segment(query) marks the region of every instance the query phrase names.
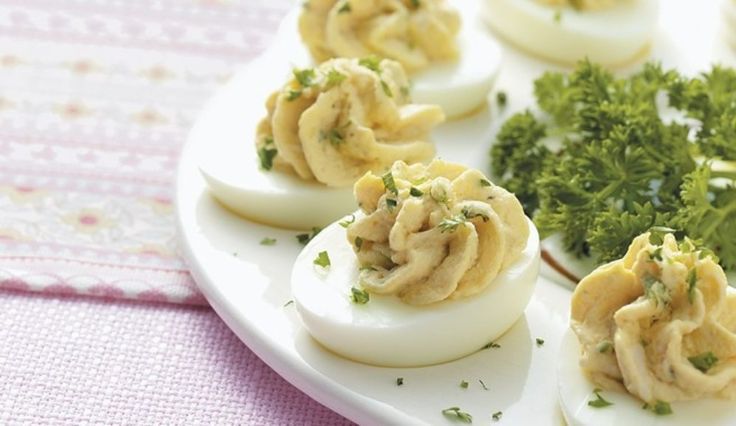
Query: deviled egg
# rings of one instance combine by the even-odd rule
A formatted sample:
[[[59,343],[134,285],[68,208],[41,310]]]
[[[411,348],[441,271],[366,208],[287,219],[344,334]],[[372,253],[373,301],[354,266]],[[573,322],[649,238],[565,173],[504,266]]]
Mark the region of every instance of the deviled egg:
[[[458,117],[472,112],[485,104],[500,64],[501,52],[499,45],[485,32],[477,18],[477,1],[452,2],[443,0],[310,0],[300,10],[287,18],[281,27],[279,37],[283,50],[297,66],[308,67],[313,63],[336,57],[358,58],[374,55],[395,60],[401,63],[411,76],[413,97],[417,102],[439,104],[449,117]]]
[[[339,58],[327,61],[315,68],[295,69],[285,85],[271,94],[266,102],[267,115],[257,125],[253,136],[256,144],[250,146],[249,158],[236,158],[247,173],[235,182],[220,178],[216,167],[202,170],[212,193],[223,203],[244,216],[260,222],[283,227],[301,229],[325,225],[355,208],[351,193],[353,183],[368,171],[385,171],[397,160],[412,162],[429,161],[436,153],[429,134],[434,126],[445,119],[440,106],[411,103],[407,78],[400,64],[394,61],[371,58],[355,59]],[[239,136],[245,142],[250,135],[244,134]]]
[[[488,24],[500,35],[522,49],[543,58],[571,64],[585,57],[605,65],[620,65],[629,62],[645,51],[650,44],[658,19],[658,1],[654,0],[483,0],[485,5],[483,14]]]
[[[705,422],[709,424],[733,424],[736,416],[732,407],[736,394],[736,292],[728,288],[725,274],[712,255],[689,240],[678,243],[672,234],[665,234],[661,243],[652,243],[650,233],[636,237],[623,258],[598,268],[579,283],[573,295],[571,306],[571,327],[579,342],[579,347],[573,334],[567,338],[561,354],[559,377],[563,411],[571,424],[611,424],[615,419],[640,424],[650,415],[675,413],[672,424],[689,424]],[[581,397],[592,400],[607,399],[622,406],[607,407],[605,402],[587,404]],[[570,365],[576,357],[574,348],[579,348],[579,368],[572,369]],[[641,409],[642,403],[649,411]]]
[[[469,354],[498,338],[518,320],[529,301],[535,285],[539,266],[539,239],[534,226],[524,215],[522,207],[514,195],[488,181],[480,171],[435,159],[430,165],[395,163],[390,171],[381,176],[369,172],[356,182],[354,192],[361,210],[331,225],[316,236],[298,256],[292,272],[292,292],[296,307],[305,327],[314,338],[329,349],[347,358],[371,364],[389,366],[421,366],[449,361]]]

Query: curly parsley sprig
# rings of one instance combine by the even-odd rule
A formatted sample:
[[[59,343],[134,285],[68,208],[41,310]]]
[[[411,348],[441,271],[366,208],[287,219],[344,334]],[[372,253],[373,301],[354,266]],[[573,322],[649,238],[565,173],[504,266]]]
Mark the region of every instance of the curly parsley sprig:
[[[534,82],[534,92],[540,112],[524,111],[513,116],[501,127],[491,151],[493,170],[504,186],[515,193],[544,236],[560,233],[567,249],[579,256],[594,255],[600,263],[621,257],[634,237],[656,226],[674,228],[678,237],[687,235],[712,248],[726,269],[736,269],[736,240],[728,237],[736,234],[736,70],[718,67],[698,77],[689,78],[653,63],[646,64],[641,71],[629,77],[619,78],[589,61],[581,61],[572,74],[548,72]],[[702,124],[694,127],[685,120],[662,120],[659,100],[664,94],[671,107]]]

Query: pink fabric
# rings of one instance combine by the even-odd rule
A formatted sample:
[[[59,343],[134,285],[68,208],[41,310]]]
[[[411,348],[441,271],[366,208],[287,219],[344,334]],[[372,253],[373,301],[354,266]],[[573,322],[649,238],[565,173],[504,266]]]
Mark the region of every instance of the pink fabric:
[[[155,2],[144,0],[11,0],[0,3],[0,212],[0,288],[205,305],[179,254],[171,199],[173,180],[180,149],[203,102],[229,77],[234,65],[252,58],[268,44],[290,1],[163,0]]]
[[[179,254],[171,199],[176,162],[186,135],[204,101],[228,78],[234,66],[253,57],[266,46],[291,1],[244,0],[5,0],[0,3],[0,424],[344,424],[346,420],[316,403],[284,381],[247,349],[205,304]]]
[[[309,398],[280,378],[241,343],[209,308],[164,304],[120,302],[110,303],[94,298],[47,296],[23,292],[0,291],[0,419],[2,425],[27,424],[146,424],[228,425],[241,424],[341,425],[350,423]]]

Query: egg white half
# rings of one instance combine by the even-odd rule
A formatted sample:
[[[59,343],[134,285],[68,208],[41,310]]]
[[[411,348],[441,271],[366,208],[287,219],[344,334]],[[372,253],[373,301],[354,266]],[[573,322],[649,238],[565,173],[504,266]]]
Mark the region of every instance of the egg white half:
[[[658,0],[628,0],[619,2],[609,9],[579,12],[570,7],[557,8],[543,5],[534,0],[483,0],[485,4],[483,10],[483,14],[488,24],[504,38],[524,50],[544,58],[566,63],[573,63],[587,56],[590,60],[607,65],[620,65],[631,61],[648,47],[654,32],[658,18]]]
[[[201,145],[207,148],[198,153],[200,170],[212,195],[231,210],[251,220],[283,228],[298,229],[309,229],[316,226],[322,227],[357,208],[352,192],[352,186],[341,188],[331,188],[316,182],[304,181],[295,176],[275,171],[267,171],[260,168],[255,142],[257,124],[266,114],[265,102],[269,94],[283,85],[291,72],[291,66],[277,50],[267,52],[238,71],[236,75],[204,111],[190,137],[208,141]]]
[[[457,8],[462,17],[462,26],[457,40],[460,50],[458,61],[434,64],[428,68],[409,77],[412,84],[411,93],[413,102],[440,105],[448,118],[455,118],[468,115],[485,105],[501,64],[502,55],[500,46],[484,29],[478,19],[478,0],[464,0],[460,2],[453,2],[453,6]],[[302,42],[298,30],[298,19],[301,8],[296,8],[286,17],[280,27],[276,43],[288,57],[293,65],[302,68],[316,66],[306,47]]]
[[[502,335],[521,317],[533,293],[539,270],[539,238],[535,226],[529,220],[530,232],[526,247],[518,260],[494,279],[484,291],[477,295],[459,300],[447,300],[427,306],[412,306],[404,303],[394,296],[370,295],[370,301],[360,306],[350,300],[351,286],[358,286],[359,263],[345,237],[345,229],[336,222],[315,237],[304,249],[297,258],[292,271],[291,284],[293,299],[304,326],[315,339],[327,348],[344,357],[368,364],[396,367],[424,366],[453,360],[471,354]],[[312,263],[320,251],[327,251],[332,265],[324,269]]]
[[[595,386],[583,373],[579,365],[580,346],[576,334],[569,328],[562,340],[557,366],[557,374],[560,405],[568,425],[573,426],[593,425],[600,426],[633,425],[641,426],[654,425],[682,426],[695,425],[724,426],[736,424],[736,410],[732,401],[713,399],[673,402],[671,406],[673,414],[665,416],[659,416],[647,410],[642,409],[643,402],[628,393],[609,391],[601,392],[602,397],[614,404],[600,409],[588,406],[588,401],[596,399],[592,392]],[[728,292],[736,291],[729,287]]]

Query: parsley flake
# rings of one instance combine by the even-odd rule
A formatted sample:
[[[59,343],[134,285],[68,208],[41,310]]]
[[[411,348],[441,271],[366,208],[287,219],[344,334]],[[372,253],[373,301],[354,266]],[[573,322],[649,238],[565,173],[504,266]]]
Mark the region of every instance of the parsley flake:
[[[311,86],[316,75],[315,69],[310,68],[305,69],[294,69],[292,72],[296,80],[302,88],[306,88]]]
[[[461,225],[467,221],[467,217],[461,213],[459,214],[445,218],[438,224],[438,227],[442,233],[449,232],[453,232]]]
[[[688,361],[697,369],[703,373],[705,373],[711,368],[718,362],[718,358],[710,351],[694,356],[688,357]]]
[[[694,300],[697,281],[697,272],[695,268],[692,268],[688,273],[687,279],[688,285],[687,296],[688,294],[688,301],[692,304]]]
[[[370,296],[368,292],[364,290],[355,287],[351,287],[351,300],[356,304],[366,304],[370,300]]]
[[[507,94],[502,91],[498,91],[496,95],[496,100],[498,105],[502,108],[506,106],[507,102]]]
[[[265,237],[260,241],[260,245],[268,246],[272,246],[276,244],[277,240],[275,238]]]
[[[398,190],[396,186],[394,178],[391,172],[389,171],[382,176],[382,180],[385,188],[387,190],[395,195],[398,195]]]
[[[466,380],[462,380],[460,383],[460,387],[464,389],[467,389],[469,385],[469,384]]]
[[[397,204],[397,200],[389,198],[386,199],[386,204],[389,211],[393,211],[396,208]]]
[[[543,346],[545,342],[544,340],[540,338],[536,338],[536,345],[539,347]]]
[[[396,385],[398,386],[402,386],[404,383],[404,378],[402,377],[398,377],[396,380]]]
[[[334,69],[331,69],[326,76],[326,80],[325,84],[327,88],[331,88],[340,84],[347,78],[347,76]]]
[[[599,393],[603,391],[602,390],[598,388],[597,388],[593,390],[593,394],[596,396],[596,400],[589,400],[587,405],[596,408],[601,408],[613,405],[613,403],[604,399]]]
[[[328,268],[331,264],[330,259],[327,251],[321,251],[313,261],[313,264],[317,265],[323,268]]]
[[[488,389],[489,391],[489,389],[482,380],[479,380],[479,382],[483,389],[487,391]]]
[[[305,245],[310,241],[318,234],[320,233],[322,229],[318,227],[313,227],[310,233],[305,233],[296,235],[296,239],[300,244]]]
[[[343,227],[344,228],[346,228],[350,225],[355,222],[356,219],[354,214],[351,214],[348,219],[345,219],[339,222],[339,225]]]
[[[480,179],[480,183],[481,187],[491,187],[492,185],[492,184],[489,180],[485,179]]]
[[[381,73],[380,64],[380,59],[375,56],[368,56],[370,57],[360,58],[358,64],[379,74]]]
[[[657,400],[654,404],[644,403],[642,409],[651,411],[657,415],[668,415],[673,413],[670,405],[668,402]]]
[[[461,411],[460,407],[450,407],[442,410],[442,414],[448,417],[453,417],[457,419],[466,423],[472,423],[472,415],[466,412]]]
[[[498,411],[492,414],[492,420],[495,422],[499,421],[502,417],[503,413],[502,411]]]
[[[295,302],[292,300],[288,300],[285,304],[281,306],[284,307],[286,307],[293,304]]]
[[[346,1],[343,4],[338,10],[338,14],[347,13],[351,12],[352,10],[350,3]]]
[[[363,238],[359,237],[356,237],[354,241],[355,243],[355,245],[358,251],[360,251],[364,242]]]
[[[259,147],[257,152],[259,159],[260,163],[260,167],[264,170],[271,170],[273,167],[273,163],[274,159],[278,152],[277,148],[275,146],[274,141],[272,137],[266,137],[262,146]]]
[[[614,347],[612,343],[612,342],[606,340],[599,342],[596,348],[597,352],[602,353],[607,353],[611,351],[613,351]]]
[[[287,101],[293,101],[300,97],[302,93],[302,90],[295,90],[292,89],[288,90],[287,95],[286,97]]]
[[[389,97],[393,97],[393,92],[392,92],[390,87],[386,81],[382,80],[380,80],[380,83],[383,91],[385,95]]]

